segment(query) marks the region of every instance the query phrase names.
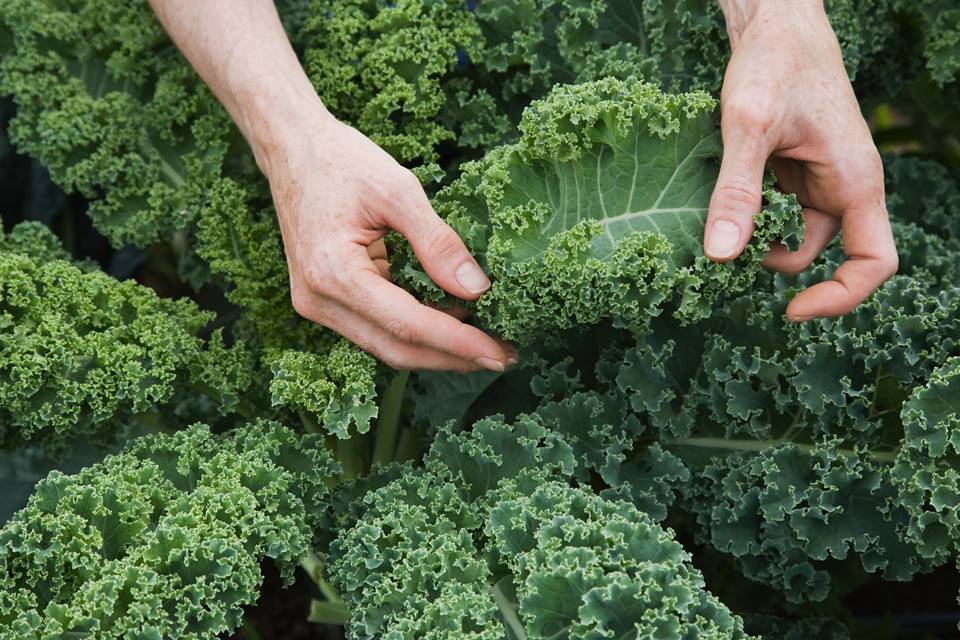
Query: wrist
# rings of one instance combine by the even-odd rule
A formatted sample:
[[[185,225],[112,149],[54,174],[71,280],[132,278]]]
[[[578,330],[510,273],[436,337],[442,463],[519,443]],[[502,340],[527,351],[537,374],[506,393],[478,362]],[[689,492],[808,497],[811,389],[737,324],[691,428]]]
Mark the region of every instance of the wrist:
[[[295,147],[302,147],[307,134],[336,121],[323,104],[287,41],[279,38],[272,46],[249,51],[235,48],[227,58],[221,77],[224,90],[219,96],[250,146],[260,170],[269,178],[273,167]]]
[[[755,25],[760,28],[776,28],[788,20],[798,18],[806,20],[826,19],[823,0],[718,0],[724,16],[731,47],[735,47],[747,29]]]
[[[293,158],[304,145],[338,122],[325,107],[305,76],[302,82],[295,78],[279,78],[257,83],[255,88],[245,93],[245,97],[238,101],[238,125],[250,145],[259,168],[269,179],[281,167],[291,164]]]

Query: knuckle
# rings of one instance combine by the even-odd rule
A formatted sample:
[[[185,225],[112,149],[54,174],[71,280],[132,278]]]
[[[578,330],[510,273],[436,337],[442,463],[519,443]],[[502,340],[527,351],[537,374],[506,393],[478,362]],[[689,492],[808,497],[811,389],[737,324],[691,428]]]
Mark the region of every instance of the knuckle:
[[[422,241],[425,251],[430,255],[442,258],[449,258],[454,257],[459,253],[461,246],[461,242],[459,236],[448,226],[439,221],[435,224],[431,224],[425,229]]]
[[[305,287],[312,292],[319,293],[325,290],[328,284],[327,278],[320,271],[316,266],[311,264],[304,267],[302,271],[302,276]]]
[[[416,331],[410,324],[398,318],[390,318],[384,323],[384,327],[389,334],[398,340],[403,343],[412,343],[416,338]]]
[[[841,168],[841,172],[845,179],[854,184],[858,185],[863,192],[883,192],[883,184],[884,180],[882,159],[876,147],[871,146],[863,151],[851,154],[846,151],[844,159],[837,162]]]
[[[723,183],[718,189],[717,196],[722,203],[728,206],[734,206],[736,209],[747,208],[753,211],[759,211],[762,204],[762,199],[761,194],[755,187],[748,178],[741,176],[734,176]]]
[[[389,367],[396,370],[409,370],[413,368],[402,355],[390,349],[379,352],[381,353],[373,353],[374,356]]]
[[[302,317],[313,322],[321,323],[321,316],[315,303],[314,296],[310,291],[306,290],[302,287],[293,287],[291,290],[291,303],[296,313]]]
[[[728,127],[732,126],[739,130],[751,131],[765,135],[775,124],[775,113],[773,109],[766,107],[762,99],[754,100],[752,96],[746,96],[729,100],[724,106],[722,115],[723,121]]]
[[[895,251],[890,254],[880,259],[880,269],[884,276],[884,281],[894,276],[897,272],[899,268],[899,257],[896,251]]]
[[[335,256],[331,254],[331,247],[341,246],[345,243],[330,235],[326,241],[313,247],[299,259],[299,273],[303,286],[315,294],[327,295],[334,289],[338,278],[344,275],[346,270],[332,267],[338,262]]]

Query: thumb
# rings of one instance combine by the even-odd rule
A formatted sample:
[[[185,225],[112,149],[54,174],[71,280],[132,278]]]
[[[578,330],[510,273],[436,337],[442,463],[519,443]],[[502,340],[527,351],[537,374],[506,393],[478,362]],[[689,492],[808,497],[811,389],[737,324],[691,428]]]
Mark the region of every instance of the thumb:
[[[715,262],[727,262],[739,256],[750,239],[754,229],[754,217],[760,210],[762,202],[762,183],[765,166],[769,151],[757,136],[728,136],[724,130],[725,144],[719,177],[710,202],[704,237],[704,253]]]
[[[406,196],[395,204],[387,222],[407,239],[426,272],[433,281],[447,292],[461,299],[472,300],[476,299],[491,286],[491,282],[469,252],[461,239],[434,211],[418,182],[406,191]]]

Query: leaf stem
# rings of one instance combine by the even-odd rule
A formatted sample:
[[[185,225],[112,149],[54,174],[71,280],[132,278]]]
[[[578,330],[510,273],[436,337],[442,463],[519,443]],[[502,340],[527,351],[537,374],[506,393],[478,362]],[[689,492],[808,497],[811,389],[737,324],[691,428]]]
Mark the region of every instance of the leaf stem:
[[[517,640],[525,640],[527,638],[524,627],[517,614],[515,608],[501,588],[499,582],[491,587],[491,592],[498,608],[501,612],[505,622],[512,632]]]
[[[300,559],[300,566],[317,586],[320,591],[327,600],[334,603],[343,603],[344,601],[337,591],[324,579],[324,563],[315,553],[311,552]]]
[[[423,449],[420,437],[423,433],[418,429],[408,427],[403,429],[398,442],[394,456],[394,460],[400,462],[419,459],[423,453]]]
[[[404,394],[410,375],[410,371],[398,371],[385,391],[381,404],[375,439],[371,465],[386,464],[394,459],[397,442],[397,436]]]

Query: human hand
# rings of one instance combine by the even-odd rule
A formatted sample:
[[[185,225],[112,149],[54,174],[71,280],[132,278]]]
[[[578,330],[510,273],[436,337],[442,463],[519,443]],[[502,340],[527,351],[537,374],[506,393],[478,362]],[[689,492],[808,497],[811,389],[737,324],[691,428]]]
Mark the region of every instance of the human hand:
[[[358,131],[339,122],[319,107],[319,118],[257,155],[270,181],[288,261],[293,306],[301,316],[331,328],[394,368],[472,371],[483,369],[502,371],[516,360],[516,351],[450,314],[428,307],[390,282],[383,237],[392,228],[407,238],[430,277],[447,292],[462,299],[475,300],[491,285],[456,233],[436,215],[416,177]]]
[[[897,271],[898,259],[886,211],[882,163],[845,71],[837,41],[820,0],[721,0],[733,53],[726,72],[721,98],[721,124],[724,152],[719,178],[710,204],[704,239],[705,253],[715,261],[726,262],[740,255],[754,230],[753,216],[760,210],[764,166],[769,160],[782,190],[796,194],[802,206],[806,228],[804,244],[794,253],[781,246],[773,247],[763,265],[789,274],[803,271],[839,231],[842,235],[847,260],[836,270],[831,281],[819,283],[798,294],[787,307],[787,317],[793,321],[846,314]]]

